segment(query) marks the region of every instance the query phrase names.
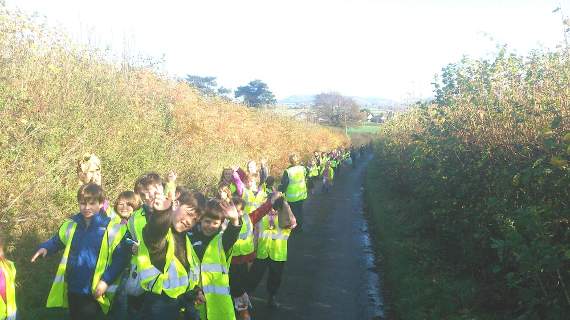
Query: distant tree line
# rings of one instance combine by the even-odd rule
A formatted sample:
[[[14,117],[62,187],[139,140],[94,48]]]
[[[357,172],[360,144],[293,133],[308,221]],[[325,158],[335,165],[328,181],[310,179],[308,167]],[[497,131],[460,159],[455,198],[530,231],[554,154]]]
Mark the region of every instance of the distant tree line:
[[[313,103],[313,111],[316,117],[321,121],[337,126],[352,126],[366,120],[370,112],[362,108],[353,98],[345,96],[337,92],[324,92],[315,96]],[[269,89],[266,83],[260,80],[253,80],[246,85],[238,87],[233,93],[233,98],[241,100],[245,104],[251,107],[256,107],[271,106],[276,104],[276,100],[274,95]],[[219,97],[231,99],[232,90],[219,85],[216,80],[216,77],[208,76],[187,75],[184,80],[206,97]]]
[[[238,87],[234,92],[234,98],[241,99],[243,103],[251,107],[261,107],[276,104],[276,100],[274,95],[263,81],[259,80],[253,80],[246,85]],[[196,89],[203,95],[209,97],[215,97],[230,98],[231,90],[217,84],[216,77],[208,76],[187,75],[184,80],[189,84]]]

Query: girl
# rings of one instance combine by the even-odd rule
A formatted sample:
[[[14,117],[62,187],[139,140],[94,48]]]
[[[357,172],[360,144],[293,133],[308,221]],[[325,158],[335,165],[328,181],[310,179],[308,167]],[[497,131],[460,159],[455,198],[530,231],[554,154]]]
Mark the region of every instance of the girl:
[[[127,224],[129,219],[133,213],[141,207],[142,203],[139,195],[131,191],[123,191],[118,197],[115,202],[114,211],[117,215],[116,217],[121,220],[121,224]],[[110,319],[126,319],[132,317],[127,317],[127,300],[126,283],[128,279],[130,267],[128,266],[121,276],[120,282],[116,292],[115,298],[109,315]],[[133,243],[129,235],[128,242]]]
[[[15,282],[16,270],[13,262],[5,258],[4,253],[4,240],[2,236],[0,236],[0,319],[15,320],[16,318],[17,309],[15,295]]]
[[[230,192],[233,194],[237,194],[238,190],[236,185],[234,182],[233,177],[234,173],[234,169],[230,168],[224,168],[219,182],[218,185],[218,189],[221,190],[225,187],[229,188]]]
[[[232,202],[241,217],[243,222],[238,239],[232,249],[232,259],[229,271],[230,292],[234,301],[234,306],[238,312],[239,318],[244,320],[250,319],[249,310],[250,305],[249,298],[246,292],[247,281],[249,277],[249,266],[255,259],[253,226],[257,224],[272,208],[277,199],[282,198],[282,193],[274,193],[264,204],[250,213],[244,215],[244,200],[238,197],[233,197]]]

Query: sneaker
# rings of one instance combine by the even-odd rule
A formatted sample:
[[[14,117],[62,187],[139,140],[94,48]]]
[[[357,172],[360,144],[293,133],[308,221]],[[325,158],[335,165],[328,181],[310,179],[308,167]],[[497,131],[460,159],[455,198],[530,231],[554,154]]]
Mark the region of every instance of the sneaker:
[[[250,316],[249,310],[245,309],[246,310],[240,310],[238,313],[238,319],[241,320],[251,320],[251,314]]]
[[[279,305],[276,300],[274,295],[270,295],[268,299],[267,304],[269,308],[275,309],[279,307]]]

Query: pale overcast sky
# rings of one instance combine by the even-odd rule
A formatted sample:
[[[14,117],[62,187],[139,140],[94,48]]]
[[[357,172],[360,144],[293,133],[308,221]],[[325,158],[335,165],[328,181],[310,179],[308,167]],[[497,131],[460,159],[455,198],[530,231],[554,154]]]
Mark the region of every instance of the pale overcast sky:
[[[129,52],[165,58],[164,69],[172,75],[181,76],[188,74],[216,76],[220,84],[233,89],[254,79],[264,80],[279,99],[294,94],[311,94],[334,90],[350,96],[376,96],[400,100],[431,96],[433,76],[446,64],[457,61],[464,55],[478,57],[495,53],[497,43],[506,43],[520,54],[541,46],[553,48],[563,40],[561,16],[551,11],[561,4],[565,13],[570,11],[570,0],[252,0],[167,0],[157,1],[127,0],[5,0],[9,6],[45,16],[50,24],[58,25],[80,41],[89,41],[121,52],[126,44]]]

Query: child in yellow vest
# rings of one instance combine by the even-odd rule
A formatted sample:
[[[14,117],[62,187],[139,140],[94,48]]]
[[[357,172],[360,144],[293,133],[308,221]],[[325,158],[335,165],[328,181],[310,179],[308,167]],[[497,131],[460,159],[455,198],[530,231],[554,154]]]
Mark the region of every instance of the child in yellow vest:
[[[30,261],[35,262],[38,257],[42,257],[64,250],[53,284],[48,297],[47,307],[56,307],[69,308],[71,319],[85,320],[102,318],[109,310],[120,274],[126,268],[129,258],[128,245],[125,238],[126,226],[121,224],[118,220],[107,217],[102,209],[104,198],[103,190],[98,184],[90,183],[80,187],[77,194],[80,212],[64,222],[55,236],[42,244]]]
[[[2,236],[0,236],[0,320],[16,320],[17,308],[15,294],[15,282],[16,270],[13,262],[5,258],[4,253],[4,240]]]
[[[142,203],[139,195],[132,191],[123,191],[117,198],[113,208],[116,215],[115,219],[119,219],[121,224],[126,225],[132,214],[141,207]],[[127,299],[126,284],[129,277],[129,268],[128,266],[121,276],[120,281],[109,316],[110,319],[127,319]],[[128,237],[127,241],[132,241],[129,233],[127,236]]]
[[[282,275],[284,266],[287,259],[287,242],[292,229],[296,227],[296,221],[288,204],[281,198],[274,202],[273,206],[279,209],[279,211],[273,210],[261,220],[257,248],[257,256],[249,272],[250,278],[246,292],[252,293],[258,285],[264,275],[265,271],[269,268],[269,273],[267,281],[267,289],[269,296],[267,303],[269,307],[274,308],[278,307],[276,300],[276,295],[281,284]]]
[[[230,320],[235,319],[234,307],[230,293],[229,278],[229,271],[233,246],[237,240],[242,226],[242,220],[234,205],[217,199],[211,199],[208,203],[204,214],[201,218],[199,224],[187,235],[201,264],[199,285],[202,290],[197,299],[199,305],[200,319],[205,320]],[[230,220],[226,229],[220,233],[222,222],[226,219]]]

